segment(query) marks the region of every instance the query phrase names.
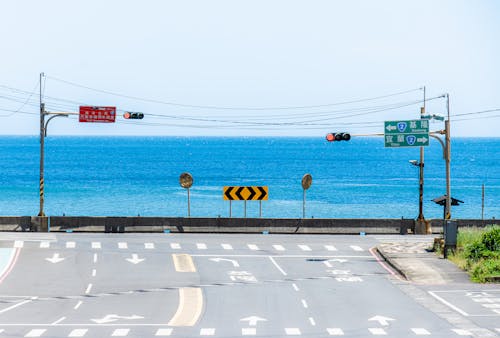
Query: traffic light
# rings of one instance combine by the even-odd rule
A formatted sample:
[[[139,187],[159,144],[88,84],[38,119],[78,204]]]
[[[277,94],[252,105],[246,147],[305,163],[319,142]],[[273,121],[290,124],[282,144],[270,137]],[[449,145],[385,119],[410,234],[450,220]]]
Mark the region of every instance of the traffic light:
[[[343,132],[341,133],[329,133],[326,135],[326,139],[328,142],[341,141],[348,141],[351,139],[351,135],[348,133]]]
[[[142,119],[144,118],[144,114],[143,113],[135,112],[125,112],[123,115],[124,118],[127,119]]]

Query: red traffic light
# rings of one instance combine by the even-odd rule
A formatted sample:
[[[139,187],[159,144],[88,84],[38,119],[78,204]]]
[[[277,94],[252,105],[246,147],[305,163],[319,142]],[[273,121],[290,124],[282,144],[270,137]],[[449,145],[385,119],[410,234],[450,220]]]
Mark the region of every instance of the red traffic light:
[[[124,119],[143,119],[144,115],[143,113],[135,112],[125,112],[123,115]]]
[[[339,141],[348,141],[351,139],[351,135],[348,133],[329,133],[326,135],[326,139],[328,142]]]

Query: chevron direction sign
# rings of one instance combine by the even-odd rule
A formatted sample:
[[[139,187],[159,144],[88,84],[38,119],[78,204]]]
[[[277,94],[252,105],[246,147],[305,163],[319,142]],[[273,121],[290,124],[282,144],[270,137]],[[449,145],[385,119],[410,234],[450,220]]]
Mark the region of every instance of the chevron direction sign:
[[[420,120],[394,121],[386,121],[384,127],[384,131],[385,147],[410,147],[429,146],[429,121],[425,119]]]
[[[268,186],[224,186],[223,189],[223,196],[224,200],[245,200],[243,201],[252,200],[268,200]]]

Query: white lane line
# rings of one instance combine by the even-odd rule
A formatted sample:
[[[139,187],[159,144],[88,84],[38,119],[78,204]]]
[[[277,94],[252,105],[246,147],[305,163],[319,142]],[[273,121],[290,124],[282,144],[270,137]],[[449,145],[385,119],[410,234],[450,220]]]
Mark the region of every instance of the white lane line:
[[[95,253],[93,257],[93,262],[96,263],[97,263],[97,259],[98,259],[97,253]]]
[[[465,316],[469,316],[469,314],[457,307],[450,303],[434,293],[433,291],[429,291],[429,294],[444,304],[456,311]]]
[[[73,309],[76,310],[82,305],[83,301],[79,301],[75,306]]]
[[[66,319],[66,317],[61,317],[61,318],[50,324],[50,325],[54,325],[54,326],[60,323]]]
[[[256,328],[242,328],[242,335],[245,336],[255,336],[256,334]]]
[[[91,293],[90,292],[92,288],[92,285],[93,284],[89,283],[85,292],[85,294]]]
[[[71,241],[67,241],[69,242],[66,242],[66,248],[74,248],[76,247],[76,243]]]
[[[299,291],[299,290],[298,286],[294,283],[293,282],[292,287],[293,287],[295,291]]]
[[[452,331],[454,331],[457,335],[464,336],[472,336],[472,333],[470,331],[462,329],[452,329]]]
[[[430,332],[427,330],[423,328],[411,328],[412,331],[417,335],[430,335]]]
[[[269,256],[268,256],[271,261],[280,272],[285,276],[288,274],[277,264],[277,263],[274,259],[273,257]]]
[[[351,244],[350,248],[355,251],[359,252],[364,251],[360,246],[352,245]]]
[[[253,244],[247,244],[248,248],[253,251],[255,251],[259,250],[259,247],[257,245]]]
[[[126,249],[128,248],[128,244],[125,242],[119,242],[118,244],[118,248],[121,249]]]
[[[201,250],[205,250],[207,249],[207,245],[204,243],[196,243],[197,249]]]
[[[301,332],[299,328],[285,328],[285,331],[286,335],[301,335]]]
[[[173,249],[177,249],[175,250],[181,249],[181,245],[178,243],[171,243],[170,245],[172,250]]]
[[[15,241],[13,247],[16,248],[23,248],[24,246],[24,242],[22,241]]]
[[[158,329],[155,335],[156,336],[169,336],[171,335],[173,330],[170,328],[161,328],[163,329]]]
[[[273,248],[277,251],[285,251],[285,248],[281,245],[273,245]]]
[[[230,244],[226,244],[225,243],[221,244],[221,245],[224,250],[233,250],[233,248]]]
[[[331,268],[332,266],[331,262],[327,261],[323,261],[323,262],[327,268],[328,267]]]
[[[312,249],[307,245],[298,245],[299,248],[303,251],[312,251]]]
[[[144,243],[145,250],[146,249],[150,249],[150,250],[155,248],[155,247],[154,243]]]
[[[33,329],[27,333],[24,337],[39,337],[45,333],[46,329]]]
[[[48,241],[43,241],[41,242],[40,243],[40,248],[49,248],[50,246],[50,242]]]
[[[342,329],[340,328],[327,328],[327,333],[328,331],[329,335],[333,336],[344,335],[344,333]]]
[[[495,303],[493,304],[482,304],[480,305],[486,308],[493,309],[500,309],[500,305],[499,303]]]
[[[204,328],[200,329],[200,336],[211,336],[215,335],[215,328]]]
[[[304,308],[308,308],[308,304],[307,304],[306,300],[302,299],[301,302]]]
[[[9,311],[13,309],[28,303],[32,302],[32,300],[25,300],[25,301],[18,303],[6,308],[1,310],[0,313],[1,314]]]
[[[335,246],[331,245],[326,245],[324,246],[326,250],[331,251],[337,251],[337,248]]]
[[[382,328],[369,328],[368,330],[374,335],[387,335],[387,332]]]
[[[111,336],[116,337],[120,337],[127,336],[130,330],[131,329],[115,329],[112,334]]]
[[[314,318],[310,317],[309,316],[309,321],[312,326],[316,326],[316,322],[315,322]]]
[[[85,336],[85,335],[88,331],[88,329],[73,329],[68,336],[69,337],[81,337]]]
[[[96,275],[96,269],[93,269],[92,272],[92,277],[95,277]]]
[[[101,248],[101,243],[99,242],[92,242],[91,245],[92,249],[101,249],[102,247]]]

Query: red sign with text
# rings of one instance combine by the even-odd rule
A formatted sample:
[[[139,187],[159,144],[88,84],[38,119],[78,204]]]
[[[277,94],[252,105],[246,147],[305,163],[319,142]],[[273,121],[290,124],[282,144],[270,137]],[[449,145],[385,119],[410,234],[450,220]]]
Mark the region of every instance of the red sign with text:
[[[80,106],[79,111],[79,122],[98,122],[111,123],[115,122],[116,114],[116,107],[102,106]]]

